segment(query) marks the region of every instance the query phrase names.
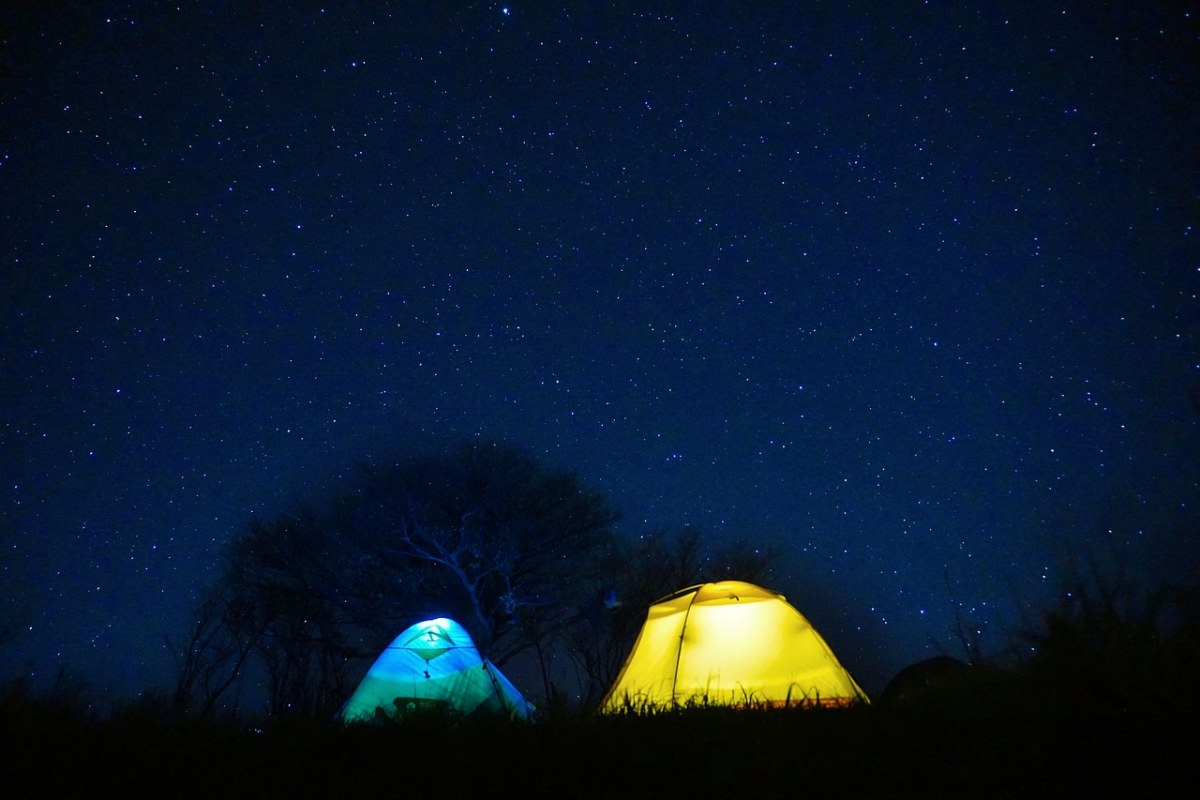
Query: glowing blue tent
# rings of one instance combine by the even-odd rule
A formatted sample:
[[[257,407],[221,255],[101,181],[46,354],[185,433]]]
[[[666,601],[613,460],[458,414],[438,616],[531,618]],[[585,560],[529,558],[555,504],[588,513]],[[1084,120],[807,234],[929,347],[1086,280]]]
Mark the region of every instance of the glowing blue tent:
[[[338,715],[345,722],[370,721],[383,717],[390,718],[424,710],[442,709],[465,716],[504,715],[524,719],[533,716],[534,708],[491,662],[481,656],[467,632],[460,624],[444,617],[417,623],[403,631],[380,655]]]

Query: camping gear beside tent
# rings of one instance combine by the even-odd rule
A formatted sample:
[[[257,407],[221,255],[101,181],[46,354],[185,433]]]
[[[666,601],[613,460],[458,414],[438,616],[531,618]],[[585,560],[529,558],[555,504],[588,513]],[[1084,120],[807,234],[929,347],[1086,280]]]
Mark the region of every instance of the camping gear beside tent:
[[[847,705],[856,701],[867,701],[866,695],[840,663],[816,629],[780,594],[743,581],[722,581],[684,589],[653,604],[633,649],[601,705],[601,711],[652,711],[696,704],[744,706],[775,705]]]
[[[339,714],[340,719],[348,722],[373,720],[381,716],[389,718],[417,711],[440,708],[465,716],[496,714],[524,719],[533,716],[534,709],[492,663],[481,656],[466,630],[458,623],[444,617],[417,623],[403,631],[379,656]]]

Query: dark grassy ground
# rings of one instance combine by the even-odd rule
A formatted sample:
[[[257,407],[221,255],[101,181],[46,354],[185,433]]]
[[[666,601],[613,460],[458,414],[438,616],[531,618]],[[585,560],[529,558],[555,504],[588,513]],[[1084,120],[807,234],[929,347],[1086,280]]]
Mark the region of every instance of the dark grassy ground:
[[[1129,790],[1137,796],[1192,796],[1200,779],[1200,728],[1192,691],[1154,691],[1144,704],[1122,697],[1097,700],[1004,674],[939,686],[901,702],[843,709],[737,711],[710,707],[646,716],[601,717],[577,712],[552,713],[535,724],[432,716],[378,727],[291,723],[254,731],[230,725],[168,722],[156,714],[131,712],[93,723],[70,711],[10,694],[0,710],[3,757],[0,784],[6,797],[165,796],[171,797],[394,796],[420,798],[499,797],[650,797],[655,796],[762,797],[1018,797],[1113,796]]]
[[[340,726],[332,723],[274,722],[263,727],[173,720],[164,705],[127,706],[99,722],[84,715],[78,695],[37,698],[12,685],[0,697],[0,793],[5,797],[286,797],[523,798],[773,797],[1194,797],[1200,775],[1200,603],[1178,606],[1187,613],[1170,637],[1161,634],[1152,616],[1122,617],[1111,601],[1049,614],[1033,656],[1019,666],[967,666],[952,659],[934,659],[903,671],[874,704],[842,708],[736,710],[709,706],[647,715],[601,715],[553,707],[531,724],[498,719],[467,720],[433,713],[380,725]]]

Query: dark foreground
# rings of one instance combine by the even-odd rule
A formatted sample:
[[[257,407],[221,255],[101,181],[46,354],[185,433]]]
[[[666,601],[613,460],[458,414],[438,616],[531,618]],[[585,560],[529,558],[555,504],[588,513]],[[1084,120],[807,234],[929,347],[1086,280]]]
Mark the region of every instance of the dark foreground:
[[[1086,705],[1024,694],[1017,687],[988,697],[951,695],[905,703],[836,710],[756,710],[700,709],[649,716],[600,717],[567,712],[529,724],[430,717],[377,727],[342,727],[294,723],[253,731],[229,725],[167,722],[151,714],[129,713],[104,722],[88,722],[64,711],[9,698],[2,709],[3,764],[0,777],[6,797],[157,795],[172,797],[396,796],[426,799],[472,797],[900,797],[1110,796],[1128,789],[1138,796],[1191,796],[1200,778],[1200,728],[1192,702],[1131,708],[1108,703]]]

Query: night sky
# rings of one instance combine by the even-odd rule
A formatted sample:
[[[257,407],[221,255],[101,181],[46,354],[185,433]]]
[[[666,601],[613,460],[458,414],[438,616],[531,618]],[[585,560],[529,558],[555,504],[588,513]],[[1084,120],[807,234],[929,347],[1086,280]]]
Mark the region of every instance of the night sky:
[[[62,665],[111,697],[169,683],[173,672],[163,636],[182,639],[192,601],[218,573],[221,547],[251,519],[322,497],[364,459],[480,436],[511,441],[580,476],[623,510],[622,533],[694,525],[712,542],[740,538],[782,550],[772,583],[810,618],[869,692],[902,666],[954,646],[957,619],[997,651],[1025,618],[1053,599],[1066,557],[1092,554],[1149,581],[1188,577],[1200,551],[1200,14],[1190,2],[1089,2],[489,3],[6,3],[0,11],[0,469],[3,491],[2,622],[21,631],[0,649],[0,677],[49,681]]]

